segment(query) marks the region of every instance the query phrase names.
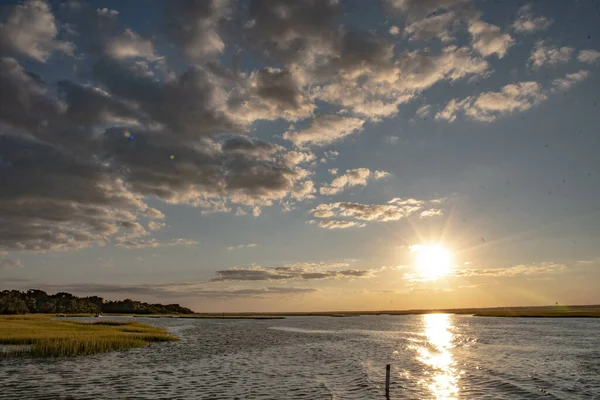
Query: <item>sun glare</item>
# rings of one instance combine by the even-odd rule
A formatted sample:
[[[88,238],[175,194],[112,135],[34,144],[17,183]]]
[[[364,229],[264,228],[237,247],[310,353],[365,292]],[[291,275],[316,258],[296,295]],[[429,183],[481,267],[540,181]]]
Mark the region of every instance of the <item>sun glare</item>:
[[[438,244],[429,244],[427,245],[414,245],[410,247],[411,252],[415,253],[415,265],[418,273],[424,280],[436,280],[450,273],[452,257],[450,252],[442,246]]]

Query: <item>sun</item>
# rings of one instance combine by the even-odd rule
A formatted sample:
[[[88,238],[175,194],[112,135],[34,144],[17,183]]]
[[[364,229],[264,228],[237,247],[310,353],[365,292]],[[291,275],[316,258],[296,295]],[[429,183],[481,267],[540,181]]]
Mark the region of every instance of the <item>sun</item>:
[[[415,264],[418,274],[425,280],[436,280],[446,275],[450,272],[452,264],[452,256],[450,252],[440,244],[428,244],[426,245],[414,245],[409,248],[411,252],[415,253]]]

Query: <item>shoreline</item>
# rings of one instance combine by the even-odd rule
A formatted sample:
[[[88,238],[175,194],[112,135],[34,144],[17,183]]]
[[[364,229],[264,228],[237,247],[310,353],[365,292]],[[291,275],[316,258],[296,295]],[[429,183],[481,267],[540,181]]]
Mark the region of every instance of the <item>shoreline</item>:
[[[210,319],[240,319],[263,320],[277,320],[289,317],[304,317],[308,316],[329,317],[346,317],[388,315],[418,315],[438,313],[461,315],[468,315],[478,317],[499,317],[504,318],[508,317],[521,318],[600,318],[600,305],[591,305],[577,306],[556,306],[522,307],[471,308],[449,309],[429,309],[395,310],[351,311],[325,311],[303,312],[243,312],[209,313],[175,314],[141,314],[105,313],[103,317],[154,318]],[[23,314],[21,315],[61,318],[84,317],[94,317],[94,314],[83,314]]]
[[[491,317],[540,318],[600,318],[600,305],[593,305],[579,306],[557,306],[521,307],[473,308],[445,309],[386,310],[366,311],[327,311],[305,312],[243,312],[182,314],[178,315],[172,314],[167,315],[153,314],[144,315],[140,314],[105,314],[105,316],[126,316],[138,318],[178,318],[201,319],[243,319],[266,320],[284,319],[288,317],[303,317],[308,316],[331,317],[349,317],[379,315],[417,315],[437,313],[460,315],[467,315],[479,317]]]

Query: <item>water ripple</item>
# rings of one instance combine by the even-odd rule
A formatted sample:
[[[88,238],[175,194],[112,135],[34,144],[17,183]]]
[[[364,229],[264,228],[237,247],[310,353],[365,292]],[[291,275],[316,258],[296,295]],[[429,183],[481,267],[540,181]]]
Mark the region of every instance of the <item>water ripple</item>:
[[[392,395],[405,398],[550,399],[600,399],[600,320],[583,319],[551,320],[475,318],[463,316],[365,316],[352,318],[296,317],[283,320],[217,320],[139,319],[143,322],[164,327],[183,339],[174,343],[157,343],[145,348],[71,359],[5,359],[0,361],[0,399],[343,399],[382,399],[386,363],[393,364]]]

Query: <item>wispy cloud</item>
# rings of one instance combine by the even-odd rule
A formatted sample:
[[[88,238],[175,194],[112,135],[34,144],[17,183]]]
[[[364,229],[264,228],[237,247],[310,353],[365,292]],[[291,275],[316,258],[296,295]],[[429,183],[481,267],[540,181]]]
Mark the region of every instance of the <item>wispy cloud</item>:
[[[166,241],[158,241],[155,239],[145,240],[141,239],[133,240],[125,239],[117,242],[114,246],[118,247],[131,249],[148,248],[162,247],[183,246],[189,246],[194,245],[200,243],[196,241],[189,239],[180,238]]]
[[[542,16],[533,16],[533,5],[529,3],[522,6],[518,11],[518,17],[514,23],[513,22],[512,28],[518,33],[530,33],[542,31],[547,29],[552,23],[552,19],[547,18]]]
[[[377,170],[373,172],[367,168],[358,168],[356,169],[347,170],[344,174],[336,177],[331,183],[325,185],[320,188],[320,194],[325,195],[336,195],[351,187],[358,186],[366,186],[370,179],[378,180],[390,175],[388,172]]]
[[[248,244],[232,245],[227,247],[228,252],[229,251],[238,249],[249,248],[254,248],[258,246],[257,244],[251,243],[252,244]]]
[[[529,265],[525,264],[502,268],[480,269],[463,269],[454,271],[453,274],[458,277],[505,277],[528,276],[533,276],[564,273],[568,270],[567,265],[549,262],[547,263],[533,264]]]
[[[339,269],[342,267],[346,267],[350,264],[344,263],[335,263],[331,264],[323,263],[297,263],[271,267],[254,266],[250,267],[239,267],[217,271],[217,276],[212,280],[215,282],[228,281],[268,281],[281,280],[281,281],[294,280],[348,279],[371,277],[379,270],[375,269],[360,270],[358,269]]]
[[[396,221],[417,214],[425,218],[444,214],[440,207],[441,201],[427,201],[408,198],[394,198],[386,204],[365,204],[345,202],[341,202],[326,204],[321,204],[310,211],[315,218],[326,219],[318,223],[320,227],[332,229],[341,227],[364,226],[359,221],[378,221],[382,222],[391,221]],[[332,218],[345,218],[346,220],[330,219]]]
[[[21,261],[17,259],[7,258],[5,258],[0,255],[0,270],[8,270],[13,269],[22,268],[23,266]]]

